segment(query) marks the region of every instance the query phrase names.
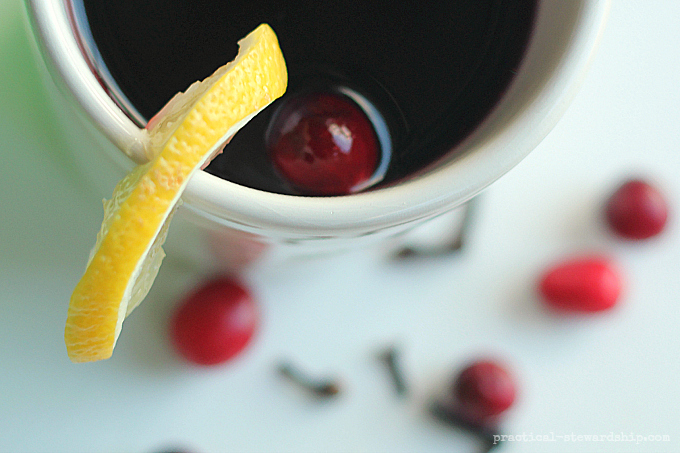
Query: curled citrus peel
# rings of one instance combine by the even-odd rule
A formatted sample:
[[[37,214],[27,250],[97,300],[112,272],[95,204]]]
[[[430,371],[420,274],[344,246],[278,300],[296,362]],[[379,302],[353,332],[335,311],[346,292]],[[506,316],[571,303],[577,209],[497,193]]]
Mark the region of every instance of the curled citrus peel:
[[[193,173],[205,166],[233,135],[260,111],[285,92],[287,84],[287,70],[276,36],[268,25],[262,24],[239,42],[240,50],[235,60],[218,69],[214,74],[175,96],[149,123],[146,129],[148,137],[147,155],[151,161],[137,167],[118,183],[110,200],[104,202],[105,216],[84,274],[74,289],[68,309],[65,331],[65,341],[69,358],[74,362],[87,362],[105,359],[111,356],[125,318],[146,296],[157,274],[164,255],[162,248],[171,218],[180,201],[180,197]]]

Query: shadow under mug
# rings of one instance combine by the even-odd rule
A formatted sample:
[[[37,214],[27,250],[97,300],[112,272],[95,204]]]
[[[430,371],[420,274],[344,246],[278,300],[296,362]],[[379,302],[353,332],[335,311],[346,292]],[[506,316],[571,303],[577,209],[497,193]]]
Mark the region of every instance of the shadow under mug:
[[[234,270],[253,264],[276,264],[292,257],[306,257],[349,248],[358,247],[408,231],[437,216],[456,215],[456,209],[519,163],[551,130],[565,111],[580,85],[601,35],[611,0],[539,0],[534,26],[523,60],[507,91],[484,121],[451,152],[424,171],[389,186],[346,196],[328,197],[306,197],[265,192],[233,183],[201,171],[192,177],[182,198],[184,202],[175,216],[165,248],[167,252],[200,268]],[[109,197],[116,182],[137,163],[144,161],[142,132],[109,96],[96,77],[78,41],[68,0],[26,0],[28,19],[48,76],[46,81],[56,105],[55,110],[59,117],[83,176],[104,196]]]

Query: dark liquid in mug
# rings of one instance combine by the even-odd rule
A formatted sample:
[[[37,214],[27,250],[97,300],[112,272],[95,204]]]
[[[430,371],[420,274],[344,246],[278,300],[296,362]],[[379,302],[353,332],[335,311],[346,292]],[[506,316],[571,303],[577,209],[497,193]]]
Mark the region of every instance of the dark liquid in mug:
[[[381,184],[389,184],[421,169],[446,154],[472,131],[491,111],[509,85],[521,61],[530,37],[537,8],[537,0],[365,0],[361,1],[265,0],[204,0],[182,1],[158,0],[82,0],[93,38],[105,64],[127,98],[146,119],[151,118],[176,92],[185,90],[192,82],[205,77],[237,55],[237,42],[261,23],[268,23],[277,34],[289,71],[288,93],[246,125],[207,169],[211,173],[236,183],[272,192],[294,193],[272,168],[264,146],[264,134],[273,111],[288,96],[309,89],[349,90],[376,107],[389,131],[391,149],[383,151],[383,159],[390,159]]]

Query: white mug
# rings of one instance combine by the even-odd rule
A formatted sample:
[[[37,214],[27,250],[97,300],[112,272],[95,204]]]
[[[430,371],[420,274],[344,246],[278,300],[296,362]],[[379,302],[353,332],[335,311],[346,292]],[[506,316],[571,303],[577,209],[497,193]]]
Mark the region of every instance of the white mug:
[[[278,263],[292,256],[307,256],[363,245],[410,230],[428,220],[452,212],[519,163],[550,131],[565,111],[580,85],[601,35],[611,0],[540,0],[533,31],[524,58],[509,88],[485,120],[446,157],[424,171],[383,188],[345,196],[329,197],[306,197],[271,193],[239,185],[200,171],[192,177],[183,196],[184,201],[173,221],[166,246],[168,253],[187,259],[197,266],[236,269],[255,263]],[[109,196],[116,182],[137,163],[145,161],[141,131],[107,94],[98,81],[85,52],[78,44],[69,0],[25,0],[28,18],[46,69],[56,108],[83,174],[103,196]]]

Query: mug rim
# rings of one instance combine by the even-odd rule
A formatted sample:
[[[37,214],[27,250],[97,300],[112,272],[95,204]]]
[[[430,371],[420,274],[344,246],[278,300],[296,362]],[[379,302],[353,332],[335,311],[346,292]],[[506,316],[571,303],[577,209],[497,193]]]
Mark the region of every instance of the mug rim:
[[[516,89],[516,76],[505,95],[472,134],[456,147],[456,158],[448,161],[444,158],[441,165],[390,186],[345,196],[317,197],[278,194],[251,188],[227,181],[201,170],[191,178],[182,197],[186,208],[205,220],[265,236],[294,239],[361,236],[432,217],[463,204],[515,166],[531,152],[551,130],[566,110],[581,84],[603,31],[611,0],[581,0],[577,18],[555,66],[525,106],[497,130],[492,129],[502,105]],[[30,20],[44,53],[48,55],[59,79],[65,83],[68,94],[74,97],[90,119],[130,160],[130,165],[144,161],[144,133],[113,101],[96,78],[77,42],[65,0],[26,0]],[[532,38],[517,74],[523,74],[523,68],[534,51]],[[492,134],[480,134],[490,125]],[[537,16],[541,14],[543,2],[539,2]]]

